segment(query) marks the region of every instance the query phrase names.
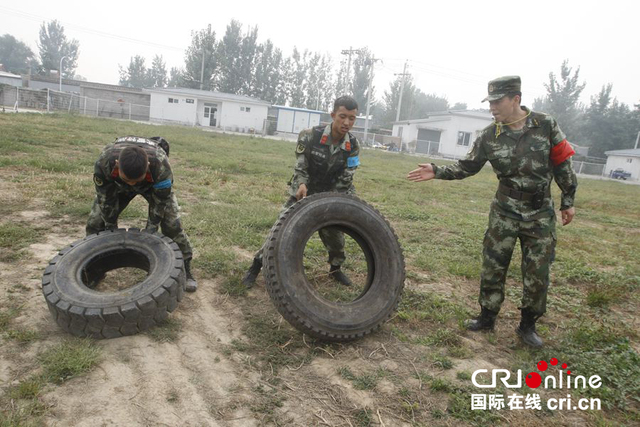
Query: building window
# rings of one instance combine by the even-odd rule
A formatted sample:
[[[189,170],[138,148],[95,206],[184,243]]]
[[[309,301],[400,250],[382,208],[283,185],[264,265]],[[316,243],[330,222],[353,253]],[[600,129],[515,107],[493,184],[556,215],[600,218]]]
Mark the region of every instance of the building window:
[[[240,111],[245,111],[245,107],[240,107]]]
[[[195,103],[194,102],[194,99],[186,99],[186,103],[191,104]]]
[[[245,110],[246,112],[250,112],[250,107],[246,107]]]
[[[171,103],[179,103],[179,99],[175,98],[168,98],[168,102]]]
[[[630,158],[628,158],[627,161],[627,163],[632,163],[632,159]]]
[[[209,109],[207,108],[205,108],[204,112],[204,116],[205,118],[209,118]]]
[[[460,132],[462,131],[458,132],[458,139],[457,144],[463,146],[469,146],[470,141],[471,133],[467,132]]]

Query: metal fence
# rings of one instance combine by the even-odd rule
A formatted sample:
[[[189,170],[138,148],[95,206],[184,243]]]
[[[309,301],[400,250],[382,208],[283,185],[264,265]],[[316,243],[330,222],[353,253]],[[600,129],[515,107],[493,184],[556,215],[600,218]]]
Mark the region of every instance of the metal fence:
[[[407,143],[408,149],[411,152],[422,154],[426,154],[432,156],[440,156],[440,144],[439,142],[424,140],[416,140],[415,143]]]
[[[577,174],[581,174],[599,176],[605,176],[605,164],[599,163],[593,163],[581,161],[573,161],[573,167]]]
[[[16,111],[23,110],[31,110],[53,112],[62,112],[73,113],[96,117],[102,117],[148,121],[150,116],[150,106],[109,100],[91,98],[68,92],[61,92],[49,89],[40,90],[27,88],[8,86],[1,86],[0,91],[0,104],[4,109],[8,107]]]
[[[372,132],[367,132],[366,139],[364,132],[356,131],[351,131],[349,132],[356,136],[361,143],[365,146],[374,147],[378,147],[383,146],[393,151],[399,151],[401,148],[401,138],[383,134]]]

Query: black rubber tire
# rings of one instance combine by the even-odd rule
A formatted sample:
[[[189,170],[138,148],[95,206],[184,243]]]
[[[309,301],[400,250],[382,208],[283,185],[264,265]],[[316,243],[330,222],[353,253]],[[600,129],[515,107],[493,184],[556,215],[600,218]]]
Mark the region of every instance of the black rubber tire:
[[[135,334],[154,326],[167,318],[169,313],[175,310],[182,298],[186,281],[182,254],[178,246],[169,238],[158,233],[152,234],[132,228],[106,231],[91,235],[75,242],[60,251],[50,262],[43,275],[42,288],[49,310],[60,327],[76,337],[111,338]],[[107,271],[123,267],[136,267],[147,271],[148,275],[143,281],[129,288],[114,292],[98,292],[89,287]]]
[[[377,210],[355,196],[336,193],[320,193],[303,199],[292,206],[282,214],[270,232],[263,256],[265,267],[263,271],[268,292],[277,309],[290,324],[305,334],[324,341],[343,342],[360,338],[377,330],[396,310],[404,287],[405,269],[403,254],[396,235],[388,222]],[[337,227],[358,242],[366,257],[369,271],[367,283],[361,295],[353,301],[346,303],[332,302],[321,297],[309,282],[304,273],[303,258],[304,250],[308,240],[317,230],[329,226]]]

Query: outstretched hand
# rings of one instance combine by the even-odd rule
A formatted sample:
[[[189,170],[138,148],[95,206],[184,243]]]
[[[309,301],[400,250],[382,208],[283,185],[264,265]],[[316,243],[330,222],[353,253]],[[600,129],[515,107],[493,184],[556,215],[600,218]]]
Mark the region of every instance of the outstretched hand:
[[[407,179],[414,182],[418,182],[430,180],[435,178],[435,174],[431,162],[426,164],[418,164],[419,168],[411,171],[407,176]]]

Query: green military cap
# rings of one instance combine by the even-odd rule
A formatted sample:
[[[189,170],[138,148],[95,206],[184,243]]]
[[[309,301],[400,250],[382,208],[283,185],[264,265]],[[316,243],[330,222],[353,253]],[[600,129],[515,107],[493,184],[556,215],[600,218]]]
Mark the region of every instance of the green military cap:
[[[484,98],[482,102],[488,101],[492,101],[497,100],[505,96],[510,93],[517,92],[521,92],[521,80],[519,76],[503,76],[490,81],[488,85],[488,96]]]

